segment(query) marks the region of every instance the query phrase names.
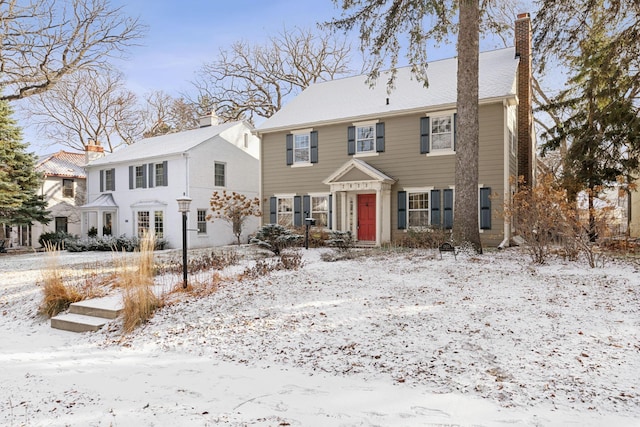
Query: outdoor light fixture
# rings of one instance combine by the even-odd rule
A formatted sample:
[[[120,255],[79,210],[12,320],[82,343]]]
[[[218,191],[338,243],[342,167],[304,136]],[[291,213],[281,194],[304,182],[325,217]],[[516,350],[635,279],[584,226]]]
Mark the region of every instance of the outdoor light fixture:
[[[182,213],[182,234],[183,266],[183,288],[187,288],[187,213],[189,212],[192,199],[184,195],[176,199],[178,204],[178,211]]]

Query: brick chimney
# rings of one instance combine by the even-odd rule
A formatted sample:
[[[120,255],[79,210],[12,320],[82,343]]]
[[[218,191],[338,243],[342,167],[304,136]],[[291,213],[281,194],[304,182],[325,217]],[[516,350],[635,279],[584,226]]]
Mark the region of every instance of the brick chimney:
[[[104,156],[104,149],[99,142],[89,138],[88,143],[85,147],[85,163],[89,164],[88,163]]]
[[[529,186],[535,185],[535,176],[534,174],[536,157],[533,128],[532,103],[532,82],[531,33],[531,21],[529,13],[522,13],[517,16],[515,23],[515,46],[516,56],[520,58],[518,69],[518,76],[517,93],[519,101],[517,117],[518,133],[517,131],[518,143],[518,175],[524,177],[525,184]]]

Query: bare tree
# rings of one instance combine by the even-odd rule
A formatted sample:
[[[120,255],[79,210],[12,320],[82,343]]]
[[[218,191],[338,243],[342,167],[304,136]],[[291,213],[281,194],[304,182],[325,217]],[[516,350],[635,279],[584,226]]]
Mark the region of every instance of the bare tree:
[[[221,48],[218,60],[204,64],[199,71],[199,76],[193,83],[198,92],[198,101],[193,103],[202,105],[205,100],[210,104],[205,106],[209,108],[225,121],[244,119],[253,120],[253,116],[268,118],[281,109],[287,97],[294,96],[312,83],[329,80],[349,74],[350,47],[345,38],[325,33],[319,34],[307,29],[299,29],[289,30],[285,28],[279,35],[270,38],[264,45],[252,45],[243,41],[235,42],[228,51]]]
[[[197,128],[199,124],[198,119],[200,115],[197,107],[187,101],[183,98],[175,98],[165,92],[158,90],[147,94],[145,97],[146,102],[145,117],[145,126],[144,137],[150,137]]]
[[[108,0],[34,0],[30,1],[12,0],[0,0],[0,85],[3,89],[0,99],[9,100],[17,100],[49,90],[66,76],[80,70],[104,68],[108,59],[124,53],[125,49],[130,46],[144,34],[144,26],[135,18],[126,17],[120,8],[112,8]]]
[[[143,127],[142,115],[137,106],[137,98],[134,93],[125,88],[122,74],[112,71],[107,73],[85,70],[66,77],[51,89],[39,95],[30,98],[27,108],[34,123],[49,140],[82,152],[90,141],[98,141],[106,151],[111,152],[120,145],[132,143],[141,136]]]

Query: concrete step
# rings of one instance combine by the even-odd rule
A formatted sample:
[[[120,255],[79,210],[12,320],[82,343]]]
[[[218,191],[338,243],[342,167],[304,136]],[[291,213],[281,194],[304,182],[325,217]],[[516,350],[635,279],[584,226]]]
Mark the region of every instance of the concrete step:
[[[74,332],[81,332],[96,331],[106,324],[110,320],[117,318],[121,313],[123,309],[122,295],[101,297],[82,301],[71,304],[67,313],[57,315],[51,319],[51,327],[54,328]]]
[[[118,295],[91,299],[73,303],[69,306],[69,314],[79,314],[81,315],[98,317],[106,319],[114,319],[118,317],[122,311],[123,307],[122,297]]]
[[[97,317],[71,313],[64,314],[61,314],[51,318],[51,327],[57,329],[73,332],[82,332],[97,331],[108,322],[108,319]]]

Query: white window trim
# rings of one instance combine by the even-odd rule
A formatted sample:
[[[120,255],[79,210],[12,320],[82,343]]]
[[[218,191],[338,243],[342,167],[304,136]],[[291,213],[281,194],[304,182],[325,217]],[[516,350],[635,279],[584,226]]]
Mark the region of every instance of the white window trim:
[[[313,197],[321,197],[326,198],[327,202],[327,210],[325,211],[317,211],[320,212],[326,212],[327,216],[327,223],[325,226],[326,229],[328,227],[329,219],[329,213],[331,210],[329,204],[329,198],[330,194],[328,193],[308,193],[308,195],[311,199],[310,200],[310,206],[311,211],[310,213],[312,217],[313,213],[314,213],[313,208]]]
[[[279,205],[278,201],[281,199],[290,199],[291,201],[291,208],[292,206],[291,214],[292,218],[291,225],[293,226],[295,221],[294,217],[295,213],[294,198],[297,195],[294,193],[288,193],[284,194],[273,194],[276,199],[276,224],[279,224],[279,215],[280,217]]]
[[[452,121],[452,135],[451,148],[447,149],[438,149],[434,150],[432,146],[431,121],[429,127],[429,153],[426,153],[425,156],[430,157],[434,157],[446,155],[455,155],[454,144],[454,122],[453,115],[458,111],[454,109],[449,110],[445,110],[433,111],[427,113],[423,116],[432,118],[435,117],[450,116]]]
[[[414,230],[419,230],[427,228],[423,226],[417,226],[419,227],[409,225],[409,195],[412,193],[428,193],[429,195],[428,221],[429,222],[428,226],[432,225],[431,224],[431,208],[432,204],[431,197],[431,191],[436,187],[432,186],[427,187],[409,187],[401,189],[406,192],[406,227],[405,232],[411,229]]]
[[[209,231],[208,222],[206,219],[208,209],[204,208],[197,208],[196,211],[196,236],[199,237],[208,237]],[[203,233],[199,231],[198,226],[199,221],[198,220],[198,212],[200,211],[204,211],[205,213],[205,221],[204,219],[205,227],[205,232]]]
[[[377,118],[376,120],[372,120],[357,122],[352,122],[352,124],[355,128],[355,150],[354,157],[364,157],[379,156],[380,153],[376,152],[375,146],[376,144],[376,136],[377,138],[376,129],[376,124],[380,122]],[[360,152],[357,151],[358,146],[357,131],[358,127],[363,127],[366,126],[373,126],[374,135],[373,138],[373,147],[374,147],[372,151]]]
[[[218,161],[214,161],[213,176],[213,186],[216,188],[227,188],[228,186],[228,176],[227,172],[228,170],[226,166],[227,166],[227,162]],[[216,173],[215,168],[217,164],[225,165],[224,166],[224,185],[220,186],[216,184]]]
[[[296,130],[290,132],[293,136],[293,148],[292,146],[293,154],[293,162],[289,167],[305,167],[312,166],[311,159],[311,132],[315,129],[311,128],[302,129]],[[309,140],[309,160],[306,162],[295,162],[295,135],[307,135]]]

